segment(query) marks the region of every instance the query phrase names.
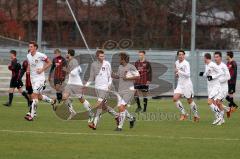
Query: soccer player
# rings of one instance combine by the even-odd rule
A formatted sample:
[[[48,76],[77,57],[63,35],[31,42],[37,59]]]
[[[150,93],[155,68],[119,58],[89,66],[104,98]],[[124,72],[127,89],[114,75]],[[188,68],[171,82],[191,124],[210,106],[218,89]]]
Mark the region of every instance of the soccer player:
[[[228,82],[228,97],[227,95],[226,99],[229,103],[229,106],[233,112],[236,111],[237,107],[238,107],[234,101],[234,95],[236,86],[237,74],[237,64],[234,59],[234,55],[232,51],[228,51],[227,54],[227,66],[229,70],[231,78],[230,76],[230,78]]]
[[[187,101],[191,108],[194,118],[194,122],[198,122],[200,118],[198,114],[197,107],[193,99],[194,94],[192,82],[190,78],[190,67],[189,63],[185,58],[185,54],[184,50],[179,50],[177,53],[178,59],[175,63],[175,74],[177,79],[178,77],[178,81],[176,89],[174,91],[173,101],[175,102],[176,106],[180,111],[181,112],[180,121],[186,120],[188,116],[187,112],[186,112],[182,103],[180,100],[180,99],[183,95],[187,100]]]
[[[129,63],[129,55],[124,52],[122,52],[119,54],[119,58],[120,66],[119,66],[117,74],[114,74],[113,72],[112,77],[118,79],[119,79],[119,85],[118,89],[119,97],[118,105],[119,115],[119,123],[115,131],[122,131],[122,128],[126,117],[130,119],[130,128],[134,128],[135,118],[126,110],[128,103],[129,105],[131,101],[134,96],[135,92],[134,85],[134,81],[140,78],[140,77],[139,73],[134,65],[130,64]],[[128,73],[132,74],[132,76],[127,76]]]
[[[207,53],[204,56],[205,68],[205,72],[200,72],[199,75],[202,76],[206,77],[208,81],[207,83],[208,87],[208,104],[213,112],[215,116],[215,119],[212,124],[215,125],[219,123],[219,122],[223,120],[219,109],[220,102],[223,98],[221,87],[219,79],[222,74],[223,74],[221,70],[211,59],[211,54]]]
[[[220,83],[222,90],[223,98],[220,102],[219,104],[219,108],[221,112],[220,113],[222,117],[222,120],[217,124],[220,125],[224,123],[224,110],[226,110],[228,119],[230,116],[231,111],[230,108],[223,105],[223,101],[226,97],[228,94],[228,81],[230,78],[230,74],[228,69],[226,65],[222,61],[222,53],[220,52],[215,52],[214,54],[214,58],[216,63],[222,71],[223,73],[219,78]]]
[[[138,107],[137,108],[135,112],[140,112],[142,109],[140,102],[139,95],[141,92],[143,96],[143,101],[144,105],[143,112],[146,112],[147,108],[148,99],[147,96],[148,91],[150,82],[152,81],[152,70],[150,62],[147,61],[145,57],[145,51],[140,51],[138,52],[139,58],[140,59],[135,62],[135,66],[139,72],[140,73],[140,77],[139,79],[135,81],[134,86],[136,90],[135,99],[136,102]]]
[[[27,102],[28,103],[29,103],[29,99],[26,92],[22,90],[23,83],[20,78],[20,74],[21,66],[18,62],[16,57],[17,53],[15,50],[11,50],[10,53],[11,64],[8,67],[8,69],[12,72],[12,76],[10,82],[9,95],[8,102],[2,105],[7,106],[11,106],[12,104],[14,90],[17,88],[19,93],[20,93],[26,98]]]
[[[90,72],[90,76],[88,81],[85,85],[85,87],[89,86],[93,81],[95,84],[95,89],[97,97],[97,105],[96,103],[97,109],[93,123],[88,126],[94,130],[96,130],[97,124],[99,120],[103,109],[105,110],[114,116],[116,121],[118,121],[118,115],[114,110],[114,109],[109,106],[105,105],[107,104],[108,92],[111,88],[112,84],[112,76],[111,78],[112,71],[110,63],[107,61],[105,59],[104,51],[102,50],[98,50],[97,49],[96,54],[97,61],[94,61],[91,66]]]
[[[63,69],[63,67],[66,67],[67,63],[64,57],[61,56],[61,51],[59,49],[55,49],[54,52],[55,57],[52,62],[52,65],[50,71],[48,81],[49,79],[49,83],[51,81],[51,77],[54,70],[54,85],[56,92],[56,96],[59,103],[60,103],[60,102],[62,98],[62,85],[65,79],[66,72]]]
[[[69,76],[67,84],[65,88],[64,88],[62,101],[68,108],[71,114],[70,115],[68,119],[68,120],[75,116],[76,114],[76,113],[73,107],[72,102],[69,98],[71,96],[77,96],[80,102],[81,103],[82,103],[84,107],[89,113],[89,123],[91,123],[94,115],[91,109],[90,103],[85,99],[84,100],[83,91],[83,85],[80,74],[82,73],[82,70],[78,62],[74,57],[75,55],[75,51],[71,49],[69,49],[66,56],[67,62],[67,66],[65,70],[68,75],[69,73]]]
[[[27,71],[30,71],[30,75],[33,92],[31,96],[32,100],[31,111],[30,115],[26,114],[25,119],[29,121],[33,121],[33,119],[35,116],[36,111],[39,100],[43,100],[48,102],[52,104],[53,109],[54,109],[56,101],[55,99],[52,99],[47,96],[42,94],[42,92],[45,86],[45,74],[44,72],[51,66],[51,62],[46,55],[37,51],[38,47],[38,46],[35,41],[31,41],[30,43],[29,41],[29,52],[27,55],[28,62],[28,66]]]

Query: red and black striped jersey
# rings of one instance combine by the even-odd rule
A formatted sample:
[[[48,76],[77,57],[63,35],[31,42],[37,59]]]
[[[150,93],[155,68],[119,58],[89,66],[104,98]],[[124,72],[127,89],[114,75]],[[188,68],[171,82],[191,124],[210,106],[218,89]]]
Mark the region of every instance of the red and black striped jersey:
[[[26,77],[25,84],[26,87],[31,87],[32,86],[30,76],[30,72],[27,72],[28,64],[28,60],[24,60],[22,64],[21,74],[20,72],[21,76],[20,74],[21,79],[24,74],[25,73],[26,73]]]
[[[52,73],[54,70],[54,79],[59,79],[64,80],[65,78],[66,73],[67,72],[63,71],[63,67],[66,67],[67,63],[65,58],[61,56],[58,56],[54,58],[52,62],[52,66],[50,70],[50,77]]]
[[[15,59],[12,60],[10,65],[8,67],[9,70],[12,71],[12,79],[15,80],[19,80],[20,76],[20,72],[21,66],[17,61],[16,57]]]
[[[237,64],[234,60],[230,62],[227,62],[227,67],[228,67],[231,78],[230,79],[228,82],[230,84],[236,84],[237,76]]]
[[[135,66],[139,72],[140,74],[140,79],[136,80],[135,79],[135,84],[140,84],[144,85],[148,83],[146,82],[151,82],[152,80],[152,70],[150,62],[146,61],[148,60],[141,61],[139,60],[135,62]]]

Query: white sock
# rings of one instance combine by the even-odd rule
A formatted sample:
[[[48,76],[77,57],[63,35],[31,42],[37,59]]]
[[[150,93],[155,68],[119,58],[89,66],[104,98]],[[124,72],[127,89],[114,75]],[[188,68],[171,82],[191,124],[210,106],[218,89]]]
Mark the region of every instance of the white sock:
[[[33,119],[35,112],[36,114],[37,102],[38,104],[38,99],[33,99],[32,105],[31,106],[31,110],[30,114]]]
[[[129,121],[132,121],[133,120],[133,116],[127,111],[129,110],[125,110],[126,116]]]
[[[191,104],[190,103],[192,114],[193,112],[194,117],[200,117],[198,115],[197,106],[193,100]]]
[[[100,116],[102,112],[102,111],[101,107],[100,109],[97,109],[96,114],[94,120],[94,124],[96,127],[99,121],[100,117]]]
[[[108,113],[114,116],[115,118],[118,117],[119,114],[111,107],[110,106],[106,106],[107,108]]]
[[[42,95],[42,101],[49,103],[52,103],[54,101],[52,99],[45,95]]]
[[[230,107],[223,105],[223,109],[227,112],[231,111],[230,110]]]
[[[126,116],[126,110],[124,110],[124,111],[119,113],[119,123],[118,128],[121,128],[122,129]]]
[[[220,112],[221,118],[224,118],[224,110],[223,110],[221,111]]]
[[[68,108],[71,114],[72,113],[76,113],[73,107],[71,100],[67,99],[65,102],[65,104]]]
[[[216,118],[220,115],[220,111],[218,107],[212,103],[210,106],[210,107],[214,114]]]
[[[89,112],[89,116],[94,116],[94,115],[91,108],[90,104],[86,99],[83,104],[84,108]]]
[[[180,110],[181,114],[186,114],[186,112],[183,106],[183,105],[179,99],[177,102],[175,102],[177,108]]]

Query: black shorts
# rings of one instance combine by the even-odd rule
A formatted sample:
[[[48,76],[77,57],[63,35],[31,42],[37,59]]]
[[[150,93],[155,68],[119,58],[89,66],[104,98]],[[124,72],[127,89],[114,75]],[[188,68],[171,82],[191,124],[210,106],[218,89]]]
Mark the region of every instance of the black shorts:
[[[15,88],[19,89],[22,88],[23,84],[24,83],[20,80],[11,79],[10,82],[10,88]]]
[[[29,95],[33,93],[33,90],[31,86],[30,87],[26,87],[27,93],[28,95],[29,93]]]
[[[236,84],[228,84],[228,93],[231,94],[235,93]]]
[[[149,90],[149,86],[147,85],[135,84],[134,87],[136,90],[139,90],[143,92],[148,92]]]
[[[58,85],[56,84],[62,85],[62,83],[63,83],[65,79],[54,79],[54,85]]]

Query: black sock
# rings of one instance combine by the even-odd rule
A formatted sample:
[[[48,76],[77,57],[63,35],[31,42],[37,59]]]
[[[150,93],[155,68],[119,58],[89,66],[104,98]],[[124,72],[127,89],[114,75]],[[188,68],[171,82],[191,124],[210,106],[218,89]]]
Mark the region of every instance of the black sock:
[[[58,101],[62,100],[62,93],[56,93],[57,99]]]
[[[139,97],[135,97],[135,100],[138,106],[138,108],[141,108],[140,101]]]
[[[29,101],[29,105],[28,105],[29,107],[30,109],[33,101]]]
[[[13,93],[9,93],[9,105],[13,104],[12,103],[13,97]]]
[[[23,97],[24,96],[28,103],[29,103],[29,98],[26,92],[24,90],[22,93]]]
[[[145,112],[147,108],[148,98],[143,98],[144,106],[144,110]]]

